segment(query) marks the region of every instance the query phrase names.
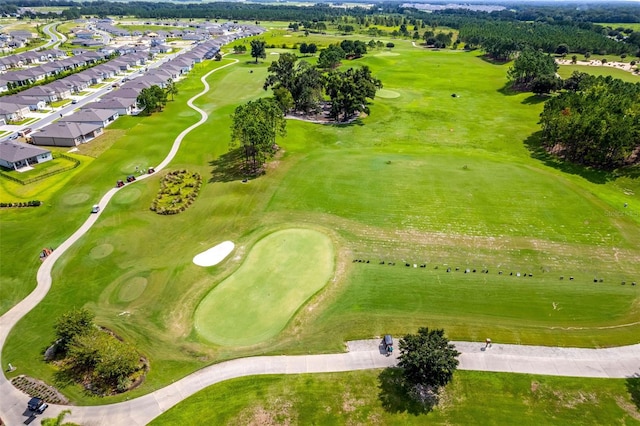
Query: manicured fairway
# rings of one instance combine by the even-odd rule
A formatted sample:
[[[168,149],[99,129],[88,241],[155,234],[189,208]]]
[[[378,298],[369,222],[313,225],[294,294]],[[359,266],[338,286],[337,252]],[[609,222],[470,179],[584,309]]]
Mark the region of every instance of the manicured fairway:
[[[306,229],[289,229],[276,232],[265,237],[253,247],[240,268],[210,292],[200,304],[195,313],[195,327],[198,333],[213,343],[228,346],[244,346],[259,343],[276,335],[305,301],[324,286],[330,278],[334,268],[334,250],[330,238],[319,232]]]
[[[355,424],[378,425],[475,425],[561,425],[578,424],[583,425],[640,424],[640,414],[627,389],[638,389],[637,379],[623,380],[590,379],[459,371],[442,396],[440,403],[431,413],[420,413],[417,406],[406,402],[388,378],[392,377],[388,371],[362,371],[346,373],[288,376],[281,375],[239,378],[215,385],[192,396],[153,421],[151,425],[189,424],[198,418],[215,418],[218,425],[275,424],[323,425],[351,425]]]

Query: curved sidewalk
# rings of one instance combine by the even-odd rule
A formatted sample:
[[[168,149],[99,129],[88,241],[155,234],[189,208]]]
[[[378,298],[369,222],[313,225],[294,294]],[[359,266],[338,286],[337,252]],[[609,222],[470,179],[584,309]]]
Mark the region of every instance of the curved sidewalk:
[[[47,417],[53,417],[67,407],[73,411],[67,420],[80,424],[103,425],[144,425],[189,396],[211,385],[234,378],[255,375],[321,373],[383,368],[396,365],[397,357],[386,357],[379,347],[380,339],[348,342],[349,352],[340,354],[289,356],[265,356],[237,359],[206,367],[162,389],[130,401],[104,406],[79,407],[51,406],[46,413]],[[539,374],[566,376],[612,378],[640,377],[640,344],[622,347],[602,349],[585,349],[494,344],[485,351],[483,342],[453,342],[461,353],[459,369],[466,370]],[[15,408],[6,419],[10,425],[21,423],[26,419],[22,414],[28,397],[23,396],[21,406]]]

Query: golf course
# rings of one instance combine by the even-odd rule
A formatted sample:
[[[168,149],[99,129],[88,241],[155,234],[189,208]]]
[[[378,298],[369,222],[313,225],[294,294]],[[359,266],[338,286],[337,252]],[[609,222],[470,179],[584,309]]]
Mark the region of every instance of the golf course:
[[[637,166],[608,173],[566,163],[547,153],[539,144],[539,117],[545,97],[508,89],[506,75],[509,65],[486,61],[479,51],[425,49],[400,38],[393,48],[375,48],[358,60],[343,60],[341,68],[368,66],[383,86],[365,114],[349,124],[320,124],[288,119],[285,137],[278,137],[279,152],[265,165],[265,174],[244,182],[238,168],[241,150],[230,148],[232,114],[237,106],[272,93],[263,89],[269,63],[292,49],[267,49],[267,59],[256,64],[248,53],[227,55],[219,62],[205,61],[178,83],[179,92],[160,113],[123,117],[107,129],[103,149],[72,154],[81,164],[73,170],[24,186],[0,177],[0,201],[42,200],[40,208],[0,208],[0,315],[8,311],[35,288],[40,249],[59,246],[88,218],[92,206],[123,177],[162,162],[179,133],[201,118],[185,102],[203,89],[199,77],[229,63],[206,79],[211,89],[193,103],[209,114],[208,120],[185,137],[175,158],[165,169],[118,191],[90,230],[57,261],[52,272],[53,284],[46,297],[13,328],[2,351],[2,360],[19,368],[6,376],[29,375],[55,386],[76,405],[104,405],[147,394],[208,365],[246,356],[344,352],[345,341],[411,333],[421,327],[444,328],[449,339],[531,345],[598,348],[640,343],[640,174]],[[312,424],[423,424],[423,417],[381,403],[378,370],[346,373],[233,379],[200,392],[157,419],[154,424],[176,424],[209,413],[224,423],[246,424],[264,417],[280,423]],[[483,415],[479,410],[495,403],[490,424],[504,424],[526,410],[525,424],[640,422],[628,383],[621,379],[554,378],[464,371],[457,376],[439,408],[428,414],[438,424],[469,424]],[[55,339],[54,319],[73,308],[86,308],[96,315],[95,322],[135,347],[151,366],[141,385],[124,394],[98,397],[60,379],[55,364],[43,362],[43,353]],[[149,209],[167,172],[182,169],[202,175],[202,186],[194,203],[178,215],[158,215]],[[228,256],[214,266],[198,266],[193,258],[224,241],[234,242]],[[279,46],[301,41],[278,30],[260,36]],[[325,45],[345,37],[324,35]],[[275,409],[275,400],[289,403]],[[315,64],[316,56],[301,58]]]

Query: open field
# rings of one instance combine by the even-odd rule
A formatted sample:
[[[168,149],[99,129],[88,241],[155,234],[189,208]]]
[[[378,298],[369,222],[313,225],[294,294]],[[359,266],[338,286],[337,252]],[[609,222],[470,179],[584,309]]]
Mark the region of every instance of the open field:
[[[559,163],[539,150],[535,133],[543,99],[527,93],[514,94],[505,88],[507,66],[489,64],[474,52],[425,50],[412,47],[409,41],[395,40],[395,49],[370,52],[365,58],[343,65],[367,65],[384,84],[385,92],[371,104],[371,115],[348,125],[318,125],[290,120],[279,157],[268,165],[267,174],[244,185],[229,147],[230,117],[236,105],[267,94],[262,89],[268,63],[253,64],[249,55],[232,55],[242,61],[211,76],[212,90],[195,103],[211,113],[208,122],[187,136],[171,166],[199,173],[205,178],[197,202],[178,216],[159,216],[148,209],[159,188],[159,175],[119,191],[94,227],[55,265],[53,286],[47,298],[14,329],[4,349],[3,360],[20,360],[18,372],[54,381],[55,369],[41,362],[41,352],[53,339],[51,320],[72,306],[85,306],[97,314],[96,320],[136,346],[153,365],[144,385],[127,395],[98,399],[71,385],[62,389],[74,402],[102,404],[146,393],[211,362],[245,355],[339,351],[346,339],[365,338],[389,332],[404,334],[424,325],[444,327],[452,339],[483,339],[488,335],[505,342],[596,347],[639,342],[640,328],[640,288],[629,283],[640,280],[640,184],[637,170],[602,173]],[[121,177],[160,162],[178,132],[198,119],[184,101],[200,90],[202,67],[180,85],[180,94],[160,114],[122,119],[109,128],[123,132],[122,136],[50,197],[47,207],[25,212],[0,212],[3,256],[9,253],[31,261],[20,264],[1,262],[1,277],[11,285],[0,289],[5,310],[30,291],[40,247],[57,245],[85,219],[91,205]],[[196,332],[197,308],[208,295],[223,291],[225,283],[245,285],[253,254],[265,236],[289,228],[313,229],[330,237],[335,251],[335,272],[322,289],[303,303],[312,292],[282,308],[295,313],[276,337],[248,348],[215,345]],[[200,268],[192,263],[193,256],[226,239],[237,244],[234,254],[214,268]],[[447,266],[476,269],[476,273],[446,272]],[[532,273],[532,277],[513,277],[509,273]],[[379,265],[380,260],[397,262],[395,266]],[[368,259],[370,264],[353,263],[353,259]],[[264,39],[285,40],[284,34]]]
[[[594,75],[610,76],[628,82],[636,83],[640,82],[640,75],[612,67],[602,66],[592,66],[570,65],[561,65],[558,70],[558,74],[563,78],[569,78],[574,71],[583,72]]]
[[[345,425],[355,424],[386,425],[391,424],[414,425],[434,424],[445,425],[481,424],[497,425],[512,424],[515,418],[520,425],[546,425],[569,424],[593,425],[610,424],[640,424],[640,416],[630,394],[636,379],[616,380],[566,378],[512,374],[459,371],[445,391],[438,406],[429,413],[421,413],[418,407],[407,404],[390,383],[393,374],[388,371],[363,371],[350,373],[289,376],[276,375],[236,379],[213,386],[187,399],[153,421],[151,425],[187,424],[197,418],[215,418],[217,424],[290,424]]]

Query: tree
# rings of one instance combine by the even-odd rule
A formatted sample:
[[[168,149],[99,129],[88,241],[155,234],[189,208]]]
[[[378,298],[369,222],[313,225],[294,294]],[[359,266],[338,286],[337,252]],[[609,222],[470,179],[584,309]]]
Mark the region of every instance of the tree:
[[[572,64],[576,64],[577,62],[577,55],[573,55],[571,61]]]
[[[340,61],[346,57],[344,50],[338,45],[330,45],[325,49],[323,49],[320,53],[318,60],[318,67],[325,69],[329,69],[334,68],[339,65]]]
[[[457,358],[460,354],[455,348],[444,336],[444,330],[440,329],[430,330],[424,327],[419,329],[417,334],[408,334],[399,341],[399,350],[400,354],[398,366],[402,368],[405,381],[410,384],[436,388],[444,386],[451,380],[459,362]]]
[[[338,71],[331,71],[326,78],[326,91],[331,101],[331,116],[337,121],[342,113],[342,120],[346,121],[357,111],[361,111],[368,112],[367,103],[367,99],[373,99],[377,90],[382,87],[380,80],[373,78],[371,74],[370,70],[366,65],[361,68],[356,70],[351,68],[344,72]]]
[[[94,314],[87,310],[88,309],[80,308],[65,313],[60,317],[58,318],[54,326],[58,347],[65,353],[69,344],[75,337],[89,333],[94,327],[93,321],[95,317]]]
[[[314,55],[317,51],[317,45],[314,43],[309,43],[307,47],[307,53]]]
[[[569,48],[567,44],[561,43],[563,44],[558,45],[555,51],[556,54],[561,55],[568,54],[569,52]]]
[[[93,385],[99,388],[116,388],[121,391],[126,390],[129,376],[140,368],[140,357],[131,346],[117,339],[104,331],[95,328],[89,333],[75,336],[69,347],[67,363],[65,368],[77,375],[81,375],[89,379]]]
[[[308,52],[308,46],[306,42],[304,42],[300,44],[299,49],[300,53],[304,55],[306,55]]]
[[[66,409],[59,413],[57,417],[53,418],[46,418],[42,419],[41,424],[43,426],[76,426],[76,424],[68,422],[62,423],[67,414],[71,414],[71,410]]]
[[[245,53],[247,49],[245,45],[241,44],[238,44],[233,46],[233,50],[235,54]]]
[[[391,42],[388,42],[386,45],[386,47],[390,49],[395,47],[395,44]]]
[[[235,146],[239,143],[243,149],[246,170],[253,174],[258,173],[264,161],[275,153],[276,147],[276,139],[278,135],[282,136],[286,135],[286,121],[280,105],[272,98],[262,98],[237,107],[232,117],[231,136],[231,147]]]
[[[178,94],[178,89],[174,81],[170,78],[167,82],[167,85],[165,89],[166,94],[171,96],[171,100],[173,101],[174,100],[174,96]]]
[[[514,62],[507,75],[514,88],[521,90],[530,90],[532,83],[537,79],[551,77],[555,76],[558,66],[555,61],[551,56],[540,51],[529,48],[524,48]]]
[[[138,104],[144,108],[146,114],[148,115],[157,110],[161,110],[166,105],[167,99],[167,93],[161,88],[157,85],[150,86],[152,87],[142,89],[137,99]]]
[[[255,58],[256,62],[255,63],[257,64],[259,58],[264,59],[266,59],[266,42],[262,40],[251,40],[250,44],[251,48],[251,57]]]
[[[552,76],[547,75],[534,79],[531,85],[531,91],[537,95],[546,94],[560,90],[563,86],[563,82],[562,79],[554,75]]]

